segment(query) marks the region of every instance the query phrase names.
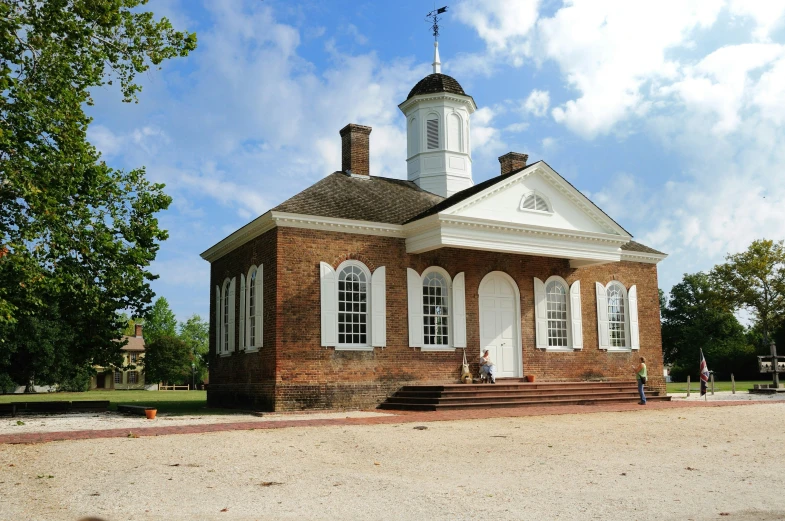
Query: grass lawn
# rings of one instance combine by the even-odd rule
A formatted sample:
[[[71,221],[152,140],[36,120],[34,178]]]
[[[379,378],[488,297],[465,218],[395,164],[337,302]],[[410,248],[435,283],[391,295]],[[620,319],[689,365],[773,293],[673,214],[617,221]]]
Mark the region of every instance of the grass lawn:
[[[110,410],[116,410],[117,404],[132,404],[156,406],[159,413],[180,414],[225,414],[238,413],[238,410],[207,408],[206,401],[206,391],[129,391],[114,390],[110,391],[93,391],[78,393],[49,393],[0,395],[0,403],[20,402],[27,401],[31,402],[60,401],[110,400]]]
[[[736,391],[745,393],[750,389],[752,389],[754,384],[768,384],[772,383],[770,379],[765,381],[736,381]],[[687,393],[687,386],[686,382],[681,382],[675,383],[666,383],[668,393]],[[714,386],[715,391],[731,391],[732,389],[730,381],[715,381]],[[692,381],[690,387],[692,392],[700,392],[700,381]],[[711,389],[711,383],[709,382],[708,386],[709,392]]]

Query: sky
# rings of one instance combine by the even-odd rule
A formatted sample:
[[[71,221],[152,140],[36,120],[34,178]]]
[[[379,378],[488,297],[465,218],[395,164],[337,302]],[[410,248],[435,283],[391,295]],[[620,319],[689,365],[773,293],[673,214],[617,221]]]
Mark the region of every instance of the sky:
[[[758,238],[785,239],[785,0],[459,0],[450,4],[442,22],[439,46],[443,72],[456,78],[479,105],[471,120],[474,183],[499,175],[498,156],[510,151],[529,153],[529,163],[543,160],[594,201],[642,243],[670,254],[659,266],[659,286],[667,292],[686,273],[707,270]],[[419,1],[151,0],[146,8],[171,20],[176,28],[197,32],[198,50],[139,77],[143,87],[138,104],[125,104],[112,86],[97,90],[88,137],[109,165],[122,170],[145,166],[149,180],[164,183],[174,203],[158,217],[169,235],[151,269],[161,277],[151,284],[157,295],[166,297],[180,321],[195,313],[206,319],[209,311],[209,264],[198,255],[233,231],[341,167],[339,130],[349,122],[371,126],[371,175],[406,178],[405,118],[397,107],[417,81],[431,72],[434,40],[424,16],[435,5]]]

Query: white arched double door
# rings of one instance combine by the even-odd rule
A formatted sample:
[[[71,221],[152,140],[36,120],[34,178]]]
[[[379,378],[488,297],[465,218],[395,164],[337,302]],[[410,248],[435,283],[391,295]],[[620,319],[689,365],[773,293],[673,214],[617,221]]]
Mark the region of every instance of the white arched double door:
[[[496,377],[520,377],[522,373],[521,344],[520,337],[520,299],[518,287],[514,280],[504,272],[491,272],[483,278],[479,288],[480,346],[480,354],[488,348],[491,358],[496,366]]]

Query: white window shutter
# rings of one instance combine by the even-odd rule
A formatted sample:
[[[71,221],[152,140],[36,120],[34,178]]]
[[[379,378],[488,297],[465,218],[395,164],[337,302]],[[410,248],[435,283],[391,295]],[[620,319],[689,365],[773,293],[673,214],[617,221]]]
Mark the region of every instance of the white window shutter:
[[[235,351],[236,328],[235,327],[235,311],[236,289],[236,277],[233,277],[229,286],[229,340],[227,350],[230,353]]]
[[[458,348],[467,348],[466,321],[465,286],[465,273],[461,272],[453,278],[452,291],[452,304],[453,326],[453,347]]]
[[[244,274],[241,274],[240,291],[240,304],[239,317],[240,315],[239,326],[240,341],[239,350],[245,350],[246,346],[246,340],[247,336],[245,315],[246,313],[246,279]]]
[[[548,332],[547,309],[547,298],[545,284],[540,279],[535,277],[534,280],[535,307],[536,331],[536,348],[545,350],[548,346]]]
[[[321,298],[321,345],[325,347],[332,346],[336,346],[337,342],[337,277],[335,271],[332,266],[324,262],[320,262]]]
[[[410,347],[422,347],[423,343],[423,313],[422,280],[415,270],[407,267],[408,307],[409,339]]]
[[[371,325],[372,347],[386,347],[386,268],[383,266],[376,269],[372,275],[371,294],[371,308],[372,320]]]
[[[570,307],[572,342],[573,349],[582,349],[583,345],[582,328],[581,290],[580,281],[575,281],[570,288]]]
[[[598,336],[599,348],[605,350],[610,349],[609,330],[608,307],[606,288],[598,282],[596,284],[598,332]]]
[[[634,284],[628,291],[629,324],[631,349],[636,350],[640,349],[638,310],[637,288]]]
[[[215,345],[216,353],[219,354],[221,353],[221,291],[219,286],[215,286]]]
[[[255,282],[255,315],[253,319],[255,322],[255,345],[251,347],[263,347],[263,311],[264,307],[263,282],[263,265],[261,265],[257,268],[257,272]]]

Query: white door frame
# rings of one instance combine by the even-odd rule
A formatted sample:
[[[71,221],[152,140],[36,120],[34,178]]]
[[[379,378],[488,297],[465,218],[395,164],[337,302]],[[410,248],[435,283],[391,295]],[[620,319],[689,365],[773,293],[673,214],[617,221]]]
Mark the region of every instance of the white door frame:
[[[520,294],[518,286],[515,280],[509,275],[502,271],[492,271],[484,276],[478,288],[478,332],[480,324],[482,309],[481,311],[482,301],[481,296],[483,287],[489,278],[495,275],[498,275],[507,280],[513,288],[515,305],[515,316],[514,323],[518,354],[518,374],[517,378],[523,378],[523,352],[522,348],[521,317]],[[482,345],[480,345],[480,355],[482,355]]]

